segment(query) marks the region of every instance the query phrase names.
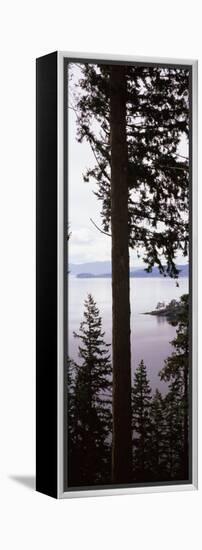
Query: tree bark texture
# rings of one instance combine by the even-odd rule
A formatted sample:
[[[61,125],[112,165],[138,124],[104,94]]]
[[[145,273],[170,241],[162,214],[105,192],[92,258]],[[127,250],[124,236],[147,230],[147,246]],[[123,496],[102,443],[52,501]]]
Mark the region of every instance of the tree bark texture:
[[[113,429],[112,452],[112,479],[115,484],[131,482],[132,466],[132,441],[131,418],[131,362],[130,339],[130,308],[129,285],[129,256],[128,233],[128,215],[127,152],[126,127],[126,79],[125,72],[126,68],[122,65],[112,65],[110,72],[110,123],[111,145],[111,222],[112,244],[112,352],[113,374]]]

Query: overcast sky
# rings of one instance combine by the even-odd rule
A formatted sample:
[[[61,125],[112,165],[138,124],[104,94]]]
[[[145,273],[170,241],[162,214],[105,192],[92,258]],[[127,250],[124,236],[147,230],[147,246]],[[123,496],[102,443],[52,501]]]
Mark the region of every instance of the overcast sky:
[[[83,174],[88,167],[94,166],[95,160],[89,144],[85,141],[78,143],[76,139],[76,113],[71,109],[69,109],[68,116],[68,218],[70,227],[71,235],[69,242],[69,263],[75,263],[77,264],[86,262],[110,260],[111,254],[111,238],[99,232],[93,225],[90,220],[91,217],[97,225],[101,228],[101,217],[100,215],[101,203],[92,191],[97,189],[97,185],[90,182],[86,184],[83,180]],[[130,251],[130,260],[131,266],[139,266],[143,265],[141,258],[137,258],[135,251]],[[187,156],[187,144],[183,142],[179,152]],[[182,263],[186,263],[186,259],[181,256],[176,260]],[[78,75],[78,69],[76,71]]]
[[[101,226],[100,213],[101,203],[94,194],[93,190],[97,191],[97,186],[91,182],[87,183],[83,182],[83,174],[86,168],[93,167],[95,160],[89,144],[85,140],[81,144],[76,141],[76,116],[73,110],[69,110],[69,130],[68,143],[69,148],[68,152],[69,156],[68,189],[68,200],[69,206],[68,217],[70,226],[71,236],[69,243],[69,263],[82,263],[88,261],[110,260],[111,246],[111,238],[100,233],[93,225],[90,220],[91,217],[100,228]]]

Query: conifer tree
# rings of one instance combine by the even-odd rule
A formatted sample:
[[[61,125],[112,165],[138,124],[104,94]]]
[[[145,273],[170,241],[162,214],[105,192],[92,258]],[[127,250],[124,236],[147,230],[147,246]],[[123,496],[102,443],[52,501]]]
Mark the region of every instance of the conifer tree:
[[[73,465],[73,475],[69,472],[70,481],[70,485],[88,485],[103,484],[110,481],[111,447],[111,365],[110,360],[109,347],[104,340],[104,333],[102,330],[102,321],[96,303],[90,293],[84,303],[84,319],[81,323],[79,332],[73,334],[79,341],[79,353],[80,363],[74,363],[75,373],[74,398],[74,406],[73,441],[75,441],[74,454],[75,461]]]
[[[111,146],[111,215],[112,249],[111,255],[112,261],[112,313],[113,317],[112,330],[113,362],[113,435],[112,458],[112,473],[113,481],[117,483],[127,483],[131,481],[132,471],[132,444],[131,421],[131,379],[130,362],[131,358],[130,341],[130,308],[129,285],[129,258],[128,235],[128,192],[127,169],[128,156],[126,137],[126,88],[125,67],[113,65],[110,70],[110,124]]]
[[[167,397],[167,403],[171,402],[171,415],[175,414],[177,418],[172,421],[178,431],[175,436],[177,447],[176,453],[179,455],[180,451],[177,441],[183,442],[181,453],[181,466],[179,474],[184,479],[188,479],[189,460],[189,446],[188,442],[189,438],[189,423],[188,419],[189,403],[189,350],[188,327],[189,299],[188,295],[183,295],[180,299],[180,306],[177,321],[176,336],[171,342],[174,349],[173,353],[165,362],[165,366],[160,372],[160,378],[165,381],[169,382],[169,393]]]
[[[134,458],[134,470],[135,480],[140,481],[145,481],[150,478],[150,468],[151,436],[151,388],[147,376],[146,367],[142,359],[134,375],[134,383],[132,389],[132,426],[133,430]]]
[[[151,434],[150,457],[150,461],[152,476],[152,481],[168,480],[168,446],[167,442],[168,434],[166,416],[166,402],[161,393],[157,388],[151,403]]]
[[[77,415],[76,398],[76,386],[75,382],[76,376],[76,365],[74,361],[68,358],[67,361],[67,368],[65,382],[66,394],[67,392],[66,407],[65,413],[67,420],[67,447],[68,451],[67,455],[68,477],[68,483],[73,485],[76,484],[76,478],[78,470],[79,464],[79,453],[78,436],[77,423],[78,419]]]
[[[182,463],[183,445],[183,415],[182,404],[183,398],[181,390],[181,386],[179,377],[176,377],[169,385],[169,390],[165,398],[165,408],[164,412],[165,418],[165,437],[167,460],[167,476],[168,480],[176,480],[184,478],[184,472]]]
[[[120,83],[116,82],[116,95],[124,94],[125,102],[122,106],[121,120],[125,120],[125,135],[127,150],[128,226],[129,247],[139,251],[150,271],[155,263],[163,273],[174,277],[178,274],[175,262],[175,252],[180,249],[187,256],[189,238],[187,221],[189,198],[189,158],[178,153],[181,139],[188,143],[189,123],[189,72],[186,67],[176,68],[161,66],[108,65],[87,63],[80,65],[79,85],[74,89],[74,106],[77,116],[77,136],[79,143],[86,139],[94,152],[96,166],[88,168],[84,176],[85,181],[93,180],[97,186],[95,193],[101,202],[101,215],[104,231],[110,234],[111,218],[111,174],[112,152],[111,105],[113,85],[112,78],[119,77]]]

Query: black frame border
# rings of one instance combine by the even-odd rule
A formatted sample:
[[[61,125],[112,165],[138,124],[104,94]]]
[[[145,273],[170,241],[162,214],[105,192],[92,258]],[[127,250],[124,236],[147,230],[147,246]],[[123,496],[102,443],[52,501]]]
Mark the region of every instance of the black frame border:
[[[58,166],[57,149],[57,134],[58,122],[57,107],[58,103],[57,82],[58,53],[54,52],[36,60],[36,490],[56,498],[58,493],[57,481],[58,463],[57,455],[58,417],[57,382],[57,353],[58,349],[57,334],[57,278],[57,255],[58,251],[57,240],[58,231],[57,226],[58,221],[57,210],[57,170]]]

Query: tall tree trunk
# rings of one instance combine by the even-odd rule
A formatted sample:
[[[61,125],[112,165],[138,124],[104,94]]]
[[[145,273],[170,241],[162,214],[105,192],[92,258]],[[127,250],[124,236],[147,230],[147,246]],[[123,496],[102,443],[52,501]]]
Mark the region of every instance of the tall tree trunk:
[[[110,119],[111,141],[111,221],[112,243],[112,338],[113,384],[113,430],[112,453],[112,478],[114,483],[126,483],[131,481],[132,463],[132,441],[131,418],[131,364],[130,341],[130,309],[129,286],[129,257],[128,234],[128,200],[127,165],[126,116],[126,86],[125,67],[120,65],[112,65],[110,72]]]

